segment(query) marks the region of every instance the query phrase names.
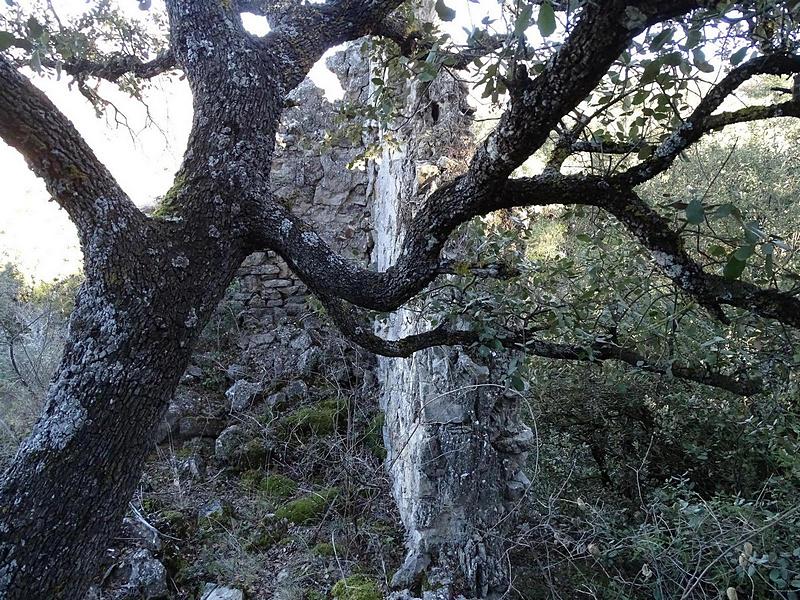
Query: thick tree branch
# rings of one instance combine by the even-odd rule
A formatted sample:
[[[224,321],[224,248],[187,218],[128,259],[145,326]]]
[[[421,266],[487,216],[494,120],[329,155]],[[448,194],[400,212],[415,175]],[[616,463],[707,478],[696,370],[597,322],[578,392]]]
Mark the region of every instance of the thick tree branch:
[[[461,224],[478,215],[514,206],[516,202],[545,205],[564,202],[566,198],[590,196],[598,189],[596,183],[590,179],[540,176],[536,185],[529,186],[525,199],[502,193],[502,186],[498,186],[477,205],[472,202],[471,189],[464,175],[433,193],[409,223],[397,263],[385,271],[379,272],[364,268],[336,254],[303,220],[275,202],[265,201],[251,224],[252,250],[266,247],[279,253],[306,284],[326,295],[339,297],[359,306],[384,312],[393,310],[415,295],[441,273],[440,252],[449,235]]]
[[[747,282],[729,280],[707,273],[686,251],[682,240],[666,220],[627,187],[613,187],[603,178],[591,176],[565,176],[549,170],[538,177],[512,179],[483,197],[480,207],[472,205],[464,175],[436,191],[411,220],[397,262],[383,273],[361,268],[337,255],[301,220],[284,208],[274,205],[264,209],[253,226],[256,247],[269,242],[269,247],[283,255],[303,280],[320,294],[338,297],[361,307],[390,312],[409,299],[440,274],[439,252],[443,243],[457,226],[477,215],[519,206],[543,206],[555,204],[581,204],[599,207],[613,214],[650,252],[659,268],[682,289],[719,318],[725,319],[718,306],[729,305],[748,310],[768,318],[774,318],[793,327],[800,327],[800,300],[777,290],[763,290]]]
[[[84,59],[66,62],[63,66],[64,71],[75,77],[94,77],[107,80],[114,83],[124,75],[129,74],[141,79],[150,79],[173,69],[177,67],[176,59],[171,50],[167,50],[150,61],[143,61],[137,57],[128,55],[116,55],[103,62]],[[55,67],[55,65],[43,60],[43,65],[47,67]]]
[[[519,68],[514,81],[509,82],[512,106],[503,115],[497,127],[481,145],[476,152],[469,169],[470,177],[476,184],[489,185],[505,179],[537,150],[541,147],[563,116],[573,109],[594,89],[608,69],[626,48],[631,39],[653,24],[688,12],[698,7],[698,2],[690,0],[653,1],[645,0],[634,2],[613,0],[609,2],[586,4],[582,17],[558,52],[548,63],[544,71],[532,82],[524,71]],[[628,17],[631,8],[636,8],[646,19],[634,23]],[[475,202],[480,202],[480,191],[475,189]]]
[[[301,220],[283,207],[265,198],[252,225],[253,249],[265,247],[277,251],[307,283],[315,280],[330,295],[340,297],[356,305],[383,311],[393,310],[419,291],[437,276],[440,252],[448,237],[457,226],[475,216],[510,206],[498,194],[509,174],[543,144],[553,127],[591,91],[634,36],[652,23],[685,13],[698,6],[694,0],[672,0],[668,2],[640,1],[635,5],[647,18],[646,22],[630,23],[625,15],[630,2],[615,0],[609,6],[588,4],[581,19],[557,54],[538,78],[531,82],[522,72],[512,92],[512,107],[503,116],[497,128],[478,149],[467,172],[431,195],[411,222],[397,263],[382,274],[362,269],[338,256]],[[554,192],[545,201],[567,197],[558,186],[566,180],[542,180],[541,193]],[[310,47],[322,47],[331,34],[325,33],[312,40]],[[299,58],[290,53],[289,60]],[[334,23],[331,30],[341,27]]]
[[[385,19],[401,4],[403,0],[339,0],[323,4],[308,4],[289,7],[275,24],[273,29],[264,40],[263,47],[280,65],[280,75],[285,93],[290,91],[302,81],[310,69],[329,48],[374,32]]]
[[[784,117],[800,117],[800,102],[793,100],[774,105],[764,106],[760,105],[748,107],[734,111],[720,113],[712,115],[705,120],[702,125],[702,135],[719,130],[727,126],[735,124]],[[653,147],[657,144],[642,140],[631,142],[597,141],[591,140],[577,140],[572,143],[569,154],[580,152],[603,154],[628,155],[637,153],[644,147]]]
[[[104,165],[100,162],[69,120],[60,112],[44,94],[14,68],[7,59],[0,57],[0,137],[25,157],[34,173],[43,179],[54,200],[65,209],[77,227],[85,252],[95,238],[94,233],[99,229],[116,225],[124,229],[145,218],[121,189]]]
[[[374,28],[373,34],[392,40],[397,44],[404,56],[411,57],[432,49],[432,44],[424,39],[424,35],[418,31],[411,30],[409,26],[402,18],[391,14]],[[465,69],[475,60],[486,56],[496,51],[509,41],[509,35],[504,34],[486,35],[476,40],[473,45],[462,47],[459,51],[454,48],[439,48],[438,52],[447,55],[449,59],[446,65],[452,69],[459,70]]]
[[[647,372],[671,376],[726,390],[734,394],[745,396],[753,395],[762,391],[762,384],[760,380],[737,375],[730,375],[714,372],[704,365],[686,365],[678,362],[664,363],[648,359],[636,350],[626,348],[599,336],[590,346],[559,343],[532,338],[520,332],[506,332],[496,338],[505,348],[544,358],[600,363],[607,360],[618,361]],[[395,340],[387,340],[373,333],[375,325],[367,319],[362,311],[343,302],[329,297],[321,296],[321,300],[333,322],[347,337],[365,349],[384,356],[405,358],[420,350],[437,346],[472,345],[484,341],[480,332],[456,329],[443,325],[422,333],[414,334]]]
[[[750,111],[755,111],[756,107],[722,115],[712,115],[730,94],[734,92],[740,85],[755,75],[762,74],[786,75],[800,71],[800,56],[785,54],[775,54],[755,58],[741,65],[733,70],[708,92],[687,120],[668,137],[662,144],[657,147],[650,158],[616,177],[614,182],[627,186],[633,186],[642,183],[667,170],[681,152],[700,139],[707,131],[735,122],[768,117],[762,116],[747,118]],[[788,102],[777,107],[791,106],[797,112],[793,102]],[[737,115],[741,120],[733,120],[731,115]]]
[[[596,206],[614,215],[650,252],[656,264],[667,277],[714,314],[724,320],[724,316],[719,309],[719,305],[728,305],[747,310],[764,317],[772,318],[794,327],[800,327],[800,299],[778,290],[766,290],[744,281],[726,279],[720,276],[707,273],[686,251],[682,239],[670,226],[669,222],[650,207],[630,189],[612,188],[604,179],[584,177],[582,186],[594,181],[595,192],[582,195],[562,196],[562,202]],[[517,200],[508,199],[507,204],[534,205],[541,202],[542,186],[541,178],[513,179],[506,184],[505,193]],[[566,184],[574,178],[561,176],[562,186],[575,185],[581,187],[576,183]]]

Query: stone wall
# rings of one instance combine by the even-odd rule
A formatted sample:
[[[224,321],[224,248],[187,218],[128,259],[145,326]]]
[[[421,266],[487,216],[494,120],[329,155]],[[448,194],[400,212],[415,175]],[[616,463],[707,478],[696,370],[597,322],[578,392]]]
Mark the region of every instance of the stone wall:
[[[277,138],[276,154],[271,175],[273,193],[297,215],[307,220],[336,251],[364,265],[368,264],[372,248],[372,216],[367,200],[368,177],[363,163],[350,167],[365,150],[361,135],[353,136],[340,135],[344,126],[337,121],[341,104],[356,101],[365,92],[368,79],[368,67],[357,46],[334,55],[328,62],[329,68],[340,78],[345,92],[343,100],[328,102],[323,91],[307,79],[291,94],[290,107],[285,111],[281,130]],[[243,331],[239,346],[244,350],[254,351],[275,339],[275,334],[269,332],[276,326],[296,321],[308,312],[307,288],[289,269],[285,262],[272,252],[252,254],[243,264],[236,281],[229,291],[228,300],[238,306],[239,324]]]

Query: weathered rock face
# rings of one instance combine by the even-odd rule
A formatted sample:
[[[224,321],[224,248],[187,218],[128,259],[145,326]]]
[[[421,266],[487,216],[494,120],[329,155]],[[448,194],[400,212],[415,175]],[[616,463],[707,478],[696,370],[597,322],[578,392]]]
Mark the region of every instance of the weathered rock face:
[[[489,368],[478,364],[461,349],[429,349],[406,359],[380,359],[379,377],[382,384],[381,406],[386,415],[384,433],[394,494],[407,532],[408,557],[391,582],[396,588],[417,589],[423,572],[433,589],[423,596],[450,598],[456,595],[481,598],[501,596],[509,588],[503,538],[509,524],[509,502],[526,482],[521,470],[530,433],[518,422],[515,403],[500,386],[492,384]],[[375,230],[374,266],[386,270],[397,258],[406,225],[420,196],[433,192],[439,182],[445,181],[462,169],[471,146],[469,111],[463,86],[445,73],[429,85],[410,83],[407,112],[416,114],[399,132],[400,147],[386,146],[371,174],[370,188]],[[392,339],[430,328],[428,318],[410,310],[399,310],[389,320],[381,334]],[[512,438],[519,443],[504,443]]]

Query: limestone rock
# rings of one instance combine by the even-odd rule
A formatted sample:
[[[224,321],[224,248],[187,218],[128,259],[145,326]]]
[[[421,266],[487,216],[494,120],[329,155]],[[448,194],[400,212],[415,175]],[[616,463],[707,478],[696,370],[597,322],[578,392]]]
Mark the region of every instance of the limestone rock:
[[[231,425],[220,433],[215,443],[215,457],[220,463],[233,466],[247,466],[254,468],[263,465],[269,457],[273,448],[260,436],[246,431],[238,425]]]
[[[167,588],[166,569],[159,561],[153,558],[149,550],[143,549],[134,553],[129,560],[131,570],[128,585],[129,589],[138,593],[139,597],[149,600],[167,597]]]
[[[201,415],[199,416],[185,416],[178,421],[178,434],[180,438],[187,439],[202,437],[215,437],[224,429],[224,423],[220,418],[209,416]]]
[[[247,409],[262,390],[262,388],[260,384],[241,379],[236,382],[224,393],[229,402],[231,411],[236,412],[240,412]]]
[[[178,465],[178,472],[182,477],[190,479],[201,479],[205,477],[206,473],[206,466],[202,456],[197,455],[193,455],[180,461]]]
[[[200,600],[244,600],[244,593],[240,590],[233,588],[222,586],[212,583],[208,583],[204,586]]]
[[[300,380],[295,380],[286,385],[283,391],[288,402],[293,402],[302,400],[308,396],[308,387],[306,383]]]
[[[203,372],[202,368],[196,365],[190,365],[186,370],[183,376],[182,381],[184,383],[191,383],[201,381],[203,377]]]
[[[236,425],[231,425],[222,431],[217,438],[215,444],[215,456],[217,460],[223,463],[231,462],[234,458],[236,453],[244,442],[244,432],[240,426]]]
[[[152,551],[157,551],[161,549],[161,541],[159,533],[154,527],[150,526],[138,518],[126,517],[123,520],[123,529],[125,537],[134,541],[145,548]]]
[[[199,508],[198,513],[198,518],[207,518],[220,517],[224,515],[224,507],[222,503],[219,499],[214,499]]]

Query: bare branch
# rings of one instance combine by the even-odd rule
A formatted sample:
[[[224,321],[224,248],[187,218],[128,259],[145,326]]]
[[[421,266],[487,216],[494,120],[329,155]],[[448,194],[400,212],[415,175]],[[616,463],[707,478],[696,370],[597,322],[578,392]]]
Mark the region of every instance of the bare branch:
[[[571,153],[580,152],[625,155],[638,152],[643,147],[650,145],[644,140],[632,142],[596,141],[592,140],[576,140],[571,147]]]
[[[44,94],[14,68],[7,59],[0,57],[0,136],[25,157],[33,171],[44,180],[54,200],[66,210],[77,227],[85,250],[90,246],[90,240],[96,240],[95,230],[115,222],[126,227],[144,217],[121,189],[104,165],[100,162],[69,120],[60,112]]]
[[[418,31],[412,31],[407,23],[400,17],[396,15],[390,15],[375,27],[373,34],[390,39],[396,43],[404,56],[410,57],[432,49],[432,45],[424,39],[423,34]],[[482,36],[472,45],[457,51],[449,48],[439,48],[437,52],[448,55],[449,59],[447,64],[451,69],[460,70],[467,68],[476,59],[484,57],[496,51],[509,41],[509,36],[504,34]]]
[[[737,375],[730,375],[714,372],[704,365],[685,365],[678,362],[664,363],[648,359],[636,350],[625,348],[603,337],[597,337],[590,346],[565,344],[530,338],[523,332],[506,332],[495,338],[507,349],[545,358],[600,363],[607,360],[618,361],[647,372],[671,376],[726,390],[734,394],[745,396],[754,395],[763,390],[761,380]],[[460,329],[456,330],[443,325],[422,333],[410,335],[396,340],[387,340],[373,333],[375,325],[365,317],[364,312],[339,300],[321,296],[321,301],[337,327],[350,339],[364,348],[380,355],[394,357],[407,357],[420,350],[437,346],[471,345],[483,342],[480,332]]]
[[[64,71],[75,77],[95,77],[115,82],[124,75],[129,74],[141,79],[150,79],[177,67],[176,59],[172,51],[168,50],[149,61],[143,61],[137,57],[126,55],[116,55],[103,62],[80,59],[63,64]],[[43,65],[47,67],[56,67],[48,61],[43,61]]]
[[[794,100],[778,104],[765,106],[761,105],[748,107],[734,111],[715,114],[707,118],[702,125],[702,135],[719,130],[733,124],[784,117],[800,117],[800,103]],[[636,153],[644,147],[652,147],[656,145],[646,140],[641,140],[630,142],[598,141],[590,140],[575,140],[570,149],[570,153],[583,152],[605,154],[627,155]]]

